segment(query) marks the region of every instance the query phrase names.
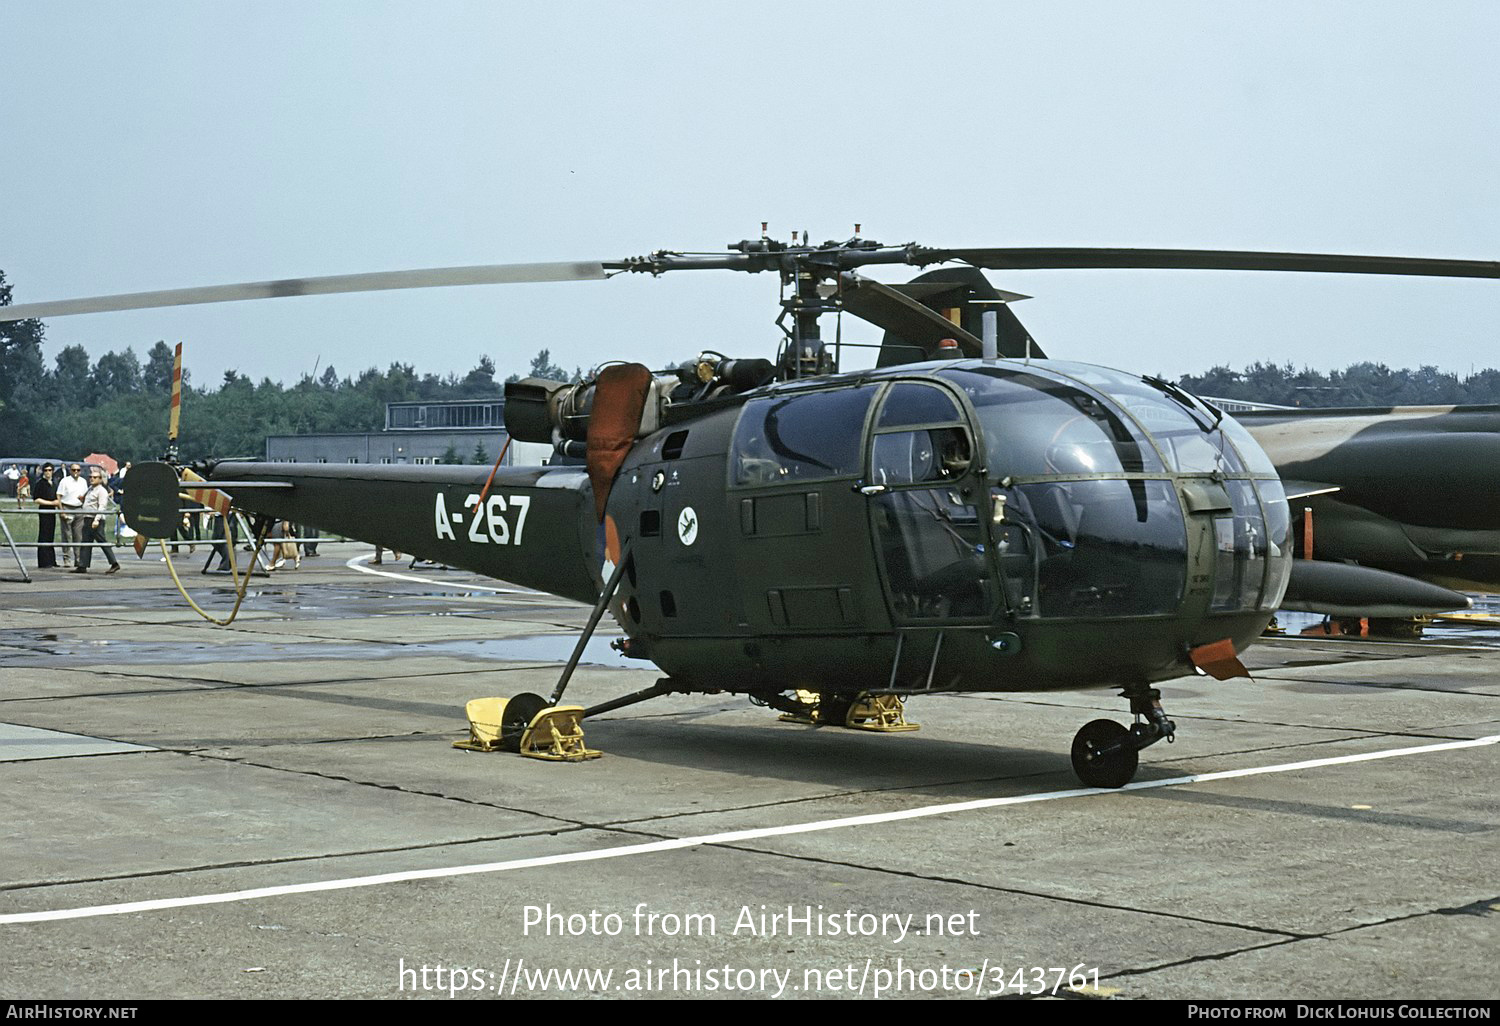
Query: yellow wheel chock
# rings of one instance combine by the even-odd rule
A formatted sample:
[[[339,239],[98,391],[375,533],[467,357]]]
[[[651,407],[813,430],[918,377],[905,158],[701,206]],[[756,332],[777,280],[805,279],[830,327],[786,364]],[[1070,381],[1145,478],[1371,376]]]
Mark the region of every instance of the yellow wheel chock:
[[[795,699],[803,710],[796,712],[782,712],[778,718],[781,722],[788,722],[814,726],[822,725],[819,715],[821,695],[817,692],[798,688],[794,693]]]
[[[470,728],[470,739],[453,742],[453,747],[472,751],[491,752],[501,750],[515,751],[525,756],[552,761],[581,761],[600,757],[603,752],[585,747],[581,720],[583,706],[543,706],[527,718],[526,714],[535,703],[524,701],[528,696],[519,696],[515,701],[496,697],[471,700],[465,706]],[[510,718],[506,716],[508,704],[512,706]]]
[[[473,751],[489,752],[501,750],[502,714],[508,699],[497,697],[470,700],[466,705],[466,715],[469,722],[470,736],[467,740],[453,742],[453,747]]]
[[[856,729],[880,732],[905,732],[919,730],[921,725],[908,722],[904,716],[904,704],[898,696],[891,694],[873,696],[865,692],[850,707],[846,717],[845,726]]]
[[[864,691],[851,701],[847,699],[828,698],[817,692],[799,689],[795,693],[796,699],[803,709],[796,712],[785,712],[778,718],[782,721],[817,726],[837,726],[875,732],[905,732],[919,730],[921,725],[908,722],[904,716],[904,705],[900,697],[892,694],[872,695]]]
[[[601,757],[602,751],[589,749],[585,746],[581,718],[585,707],[574,705],[549,707],[535,716],[521,738],[521,754],[535,758],[557,761],[580,761]]]

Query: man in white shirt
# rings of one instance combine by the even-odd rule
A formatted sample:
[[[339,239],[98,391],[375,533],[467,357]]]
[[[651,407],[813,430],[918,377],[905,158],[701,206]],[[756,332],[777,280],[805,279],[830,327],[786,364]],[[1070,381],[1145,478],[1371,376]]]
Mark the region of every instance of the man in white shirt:
[[[69,473],[57,484],[57,498],[62,512],[58,518],[62,542],[63,566],[69,566],[73,561],[73,553],[77,550],[69,544],[83,541],[84,519],[79,513],[89,486],[81,474],[81,464],[69,464]]]
[[[89,544],[79,550],[79,564],[72,573],[87,573],[91,562],[92,547],[95,542],[101,547],[110,567],[105,574],[111,574],[120,571],[120,565],[106,539],[103,527],[112,496],[105,484],[102,470],[92,467],[89,486],[82,503],[82,515],[78,518],[84,525],[84,541]]]

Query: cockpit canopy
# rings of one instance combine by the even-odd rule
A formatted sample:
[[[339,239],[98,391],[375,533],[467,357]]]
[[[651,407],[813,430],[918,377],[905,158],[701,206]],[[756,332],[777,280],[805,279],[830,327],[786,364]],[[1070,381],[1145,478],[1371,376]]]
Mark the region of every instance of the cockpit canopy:
[[[1165,381],[1082,364],[1054,361],[959,361],[927,367],[920,378],[909,368],[831,387],[784,390],[747,401],[736,427],[731,456],[731,487],[772,487],[848,478],[869,495],[894,607],[910,618],[987,616],[1002,609],[1014,615],[1077,616],[1161,615],[1176,612],[1186,592],[1187,515],[1211,515],[1218,554],[1211,611],[1272,610],[1281,600],[1289,564],[1289,519],[1284,494],[1271,462],[1248,434],[1221,411]]]

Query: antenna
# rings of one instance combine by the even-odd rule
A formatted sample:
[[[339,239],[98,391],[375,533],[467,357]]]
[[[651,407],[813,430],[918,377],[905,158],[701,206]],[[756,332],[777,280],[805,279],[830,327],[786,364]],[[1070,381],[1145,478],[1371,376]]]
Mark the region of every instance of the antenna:
[[[982,338],[982,359],[989,364],[998,359],[998,312],[996,307],[1005,304],[1007,300],[1003,299],[973,299],[968,302],[981,308]]]

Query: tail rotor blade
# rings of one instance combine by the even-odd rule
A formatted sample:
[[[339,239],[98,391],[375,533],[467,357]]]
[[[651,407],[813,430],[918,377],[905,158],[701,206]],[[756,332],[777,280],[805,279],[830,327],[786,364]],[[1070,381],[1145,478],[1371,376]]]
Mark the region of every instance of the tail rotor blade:
[[[179,435],[180,412],[182,397],[182,342],[176,345],[174,358],[170,407],[168,444],[170,449],[174,449]]]

